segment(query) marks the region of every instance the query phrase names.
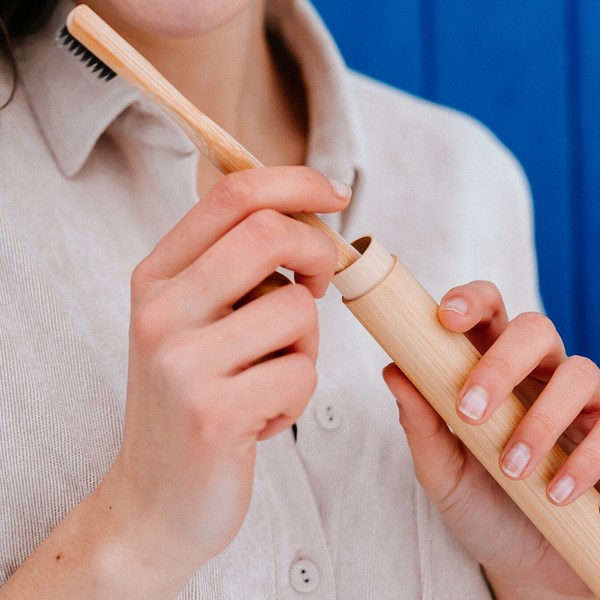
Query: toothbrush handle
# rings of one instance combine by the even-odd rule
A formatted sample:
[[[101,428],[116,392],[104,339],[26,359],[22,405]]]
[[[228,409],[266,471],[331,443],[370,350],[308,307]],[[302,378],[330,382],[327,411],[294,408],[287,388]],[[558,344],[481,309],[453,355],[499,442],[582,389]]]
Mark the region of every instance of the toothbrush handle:
[[[230,135],[200,111],[160,74],[158,70],[86,5],[80,5],[69,13],[67,20],[67,28],[70,34],[93,53],[101,61],[126,80],[166,113],[182,129],[201,152],[218,168],[224,173],[228,173],[264,166]],[[316,215],[307,213],[295,213],[292,217],[311,225],[328,235],[333,241],[338,251],[338,271],[353,263],[360,255],[355,249]]]

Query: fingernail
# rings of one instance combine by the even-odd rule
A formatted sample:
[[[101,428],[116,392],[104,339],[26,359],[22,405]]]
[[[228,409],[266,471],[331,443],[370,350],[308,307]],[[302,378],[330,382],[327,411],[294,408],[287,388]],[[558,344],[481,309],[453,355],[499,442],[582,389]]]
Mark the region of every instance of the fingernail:
[[[521,476],[528,464],[531,456],[531,452],[527,445],[519,442],[511,448],[503,459],[501,466],[502,470],[508,475],[512,477],[517,477]]]
[[[552,500],[558,504],[562,504],[566,501],[573,491],[575,486],[575,482],[573,478],[569,476],[562,476],[557,482],[553,484],[549,490],[549,495],[552,499]]]
[[[342,182],[335,179],[330,179],[330,181],[333,188],[334,192],[338,197],[343,199],[347,199],[351,198],[352,190],[350,186]]]
[[[453,299],[444,304],[441,310],[447,310],[455,312],[462,316],[466,316],[468,309],[468,305],[463,300],[457,299]]]
[[[459,400],[458,409],[464,414],[474,420],[480,420],[482,417],[488,405],[488,396],[486,391],[480,386],[474,386],[473,388],[469,389],[463,397]]]

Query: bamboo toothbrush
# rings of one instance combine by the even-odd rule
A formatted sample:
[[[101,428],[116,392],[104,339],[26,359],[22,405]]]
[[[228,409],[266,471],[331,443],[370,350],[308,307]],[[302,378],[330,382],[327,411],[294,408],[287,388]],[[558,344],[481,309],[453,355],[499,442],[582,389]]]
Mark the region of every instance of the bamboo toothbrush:
[[[121,76],[159,107],[182,129],[201,152],[218,168],[225,174],[246,169],[262,167],[261,163],[226,132],[200,111],[179,92],[144,58],[86,5],[80,5],[69,14],[66,25],[59,34],[62,44],[66,45],[102,78],[110,80],[117,74]],[[324,231],[334,242],[338,251],[338,271],[348,266],[361,255],[338,234],[314,214],[298,213],[291,216]]]
[[[594,488],[566,507],[557,507],[548,500],[545,493],[546,486],[567,457],[557,445],[542,461],[534,473],[522,481],[507,479],[499,468],[499,456],[526,410],[512,393],[487,422],[479,426],[466,425],[458,416],[455,409],[455,400],[468,374],[481,356],[463,335],[449,332],[439,323],[437,304],[397,258],[388,254],[373,238],[366,237],[349,244],[315,215],[300,213],[293,217],[316,227],[331,237],[338,250],[338,271],[332,282],[341,291],[347,306],[415,385],[465,444],[596,595],[600,597],[600,495]],[[109,79],[118,73],[170,116],[208,158],[225,173],[262,166],[260,162],[183,97],[156,69],[85,5],[80,5],[68,15],[66,26],[59,35],[63,43],[103,78]]]

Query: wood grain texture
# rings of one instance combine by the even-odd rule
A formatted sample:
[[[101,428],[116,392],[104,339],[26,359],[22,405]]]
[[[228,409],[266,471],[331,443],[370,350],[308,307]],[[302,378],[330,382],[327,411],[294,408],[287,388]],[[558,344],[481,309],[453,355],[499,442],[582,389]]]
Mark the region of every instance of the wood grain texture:
[[[382,260],[379,252],[367,252],[348,271],[340,286],[340,275],[335,276],[333,283],[347,291],[356,288],[355,299],[343,301],[351,311],[489,472],[596,595],[600,595],[600,495],[594,488],[568,506],[558,508],[547,499],[545,489],[567,456],[557,445],[544,459],[531,476],[522,481],[511,480],[504,475],[499,466],[499,457],[514,430],[527,411],[515,396],[510,395],[487,422],[479,426],[467,425],[456,413],[455,402],[467,376],[481,356],[464,335],[450,332],[443,327],[438,318],[438,305],[402,263],[393,257],[394,266],[390,273],[387,262]],[[354,283],[349,275],[365,259],[381,274],[380,282],[365,293],[363,278],[359,275]]]

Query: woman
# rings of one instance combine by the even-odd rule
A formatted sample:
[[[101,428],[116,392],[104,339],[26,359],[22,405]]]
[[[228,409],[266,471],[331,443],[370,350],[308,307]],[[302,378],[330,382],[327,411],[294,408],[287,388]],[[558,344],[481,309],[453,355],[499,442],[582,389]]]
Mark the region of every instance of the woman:
[[[302,1],[219,0],[189,1],[96,0],[88,4],[152,61],[184,94],[271,168],[219,177],[172,124],[122,81],[101,82],[52,40],[72,5],[61,1],[43,30],[17,41],[15,50],[20,79],[14,100],[1,112],[2,292],[2,450],[1,549],[3,581],[0,598],[176,598],[291,598],[300,593],[322,598],[489,598],[486,577],[497,598],[591,597],[591,593],[461,445],[394,366],[383,373],[399,405],[404,437],[377,372],[386,359],[329,291],[319,303],[321,338],[316,392],[317,307],[335,267],[335,249],[325,236],[280,214],[301,211],[329,213],[329,222],[351,239],[372,230],[388,250],[398,253],[436,297],[463,280],[489,278],[501,287],[511,314],[538,308],[527,187],[513,159],[486,131],[466,118],[347,73],[312,9]],[[586,359],[566,358],[560,338],[546,318],[530,313],[508,322],[503,301],[494,285],[478,282],[450,290],[441,300],[440,320],[451,330],[466,331],[486,355],[469,377],[456,406],[467,423],[483,423],[513,387],[529,375],[526,402],[535,403],[503,452],[502,465],[508,477],[525,478],[574,418],[568,437],[577,448],[549,485],[549,497],[557,504],[569,503],[598,480],[598,369]],[[298,285],[283,287],[234,312],[231,305],[279,265],[295,271]],[[8,97],[12,84],[8,62],[4,62],[0,90]],[[254,360],[284,347],[284,356],[258,364]],[[130,312],[128,280],[132,271]]]

